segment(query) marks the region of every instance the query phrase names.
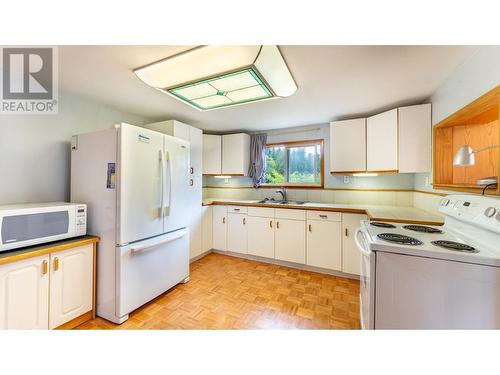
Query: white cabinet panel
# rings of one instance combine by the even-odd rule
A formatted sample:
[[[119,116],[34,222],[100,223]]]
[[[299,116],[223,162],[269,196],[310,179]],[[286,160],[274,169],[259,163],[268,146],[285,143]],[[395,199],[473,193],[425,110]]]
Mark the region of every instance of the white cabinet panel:
[[[425,104],[398,108],[399,130],[399,173],[420,173],[431,171],[432,146],[432,132],[431,109],[431,104]]]
[[[282,219],[276,219],[275,242],[275,258],[281,260],[303,264],[305,264],[306,256],[305,221]]]
[[[222,135],[222,174],[235,175],[247,175],[248,173],[250,158],[250,138],[249,134],[240,133],[236,134]]]
[[[330,172],[351,172],[366,171],[366,118],[341,121],[337,121],[330,123]]]
[[[398,170],[398,110],[394,109],[389,111],[367,118],[367,171],[394,171]]]
[[[343,220],[343,231],[342,242],[343,256],[342,271],[349,274],[360,275],[360,270],[361,256],[358,247],[356,246],[354,237],[357,229],[360,227],[360,221],[369,219],[363,214],[342,214]]]
[[[243,214],[232,213],[228,213],[227,240],[227,250],[230,251],[245,254],[247,253],[247,215]]]
[[[93,245],[86,245],[52,254],[50,258],[51,265],[50,274],[50,283],[49,328],[53,329],[91,310],[93,299],[92,293],[93,287]]]
[[[307,265],[340,271],[342,268],[342,238],[341,234],[342,226],[342,222],[312,220],[308,220],[307,223]]]
[[[49,277],[49,256],[48,255],[6,264],[0,266],[0,329],[48,329],[48,323]]]
[[[213,135],[203,134],[203,157],[202,155],[203,163],[203,174],[212,175],[216,175],[221,174],[222,160],[222,137],[219,135]]]
[[[203,206],[202,209],[202,252],[204,253],[211,250],[213,246],[213,227],[212,223],[213,217],[213,206]]]
[[[247,220],[248,246],[248,254],[270,258],[274,258],[274,246],[275,238],[274,231],[275,223],[274,219],[266,217],[262,217],[248,216]]]
[[[217,250],[223,251],[227,251],[227,210],[226,206],[217,206],[213,206],[213,248]]]

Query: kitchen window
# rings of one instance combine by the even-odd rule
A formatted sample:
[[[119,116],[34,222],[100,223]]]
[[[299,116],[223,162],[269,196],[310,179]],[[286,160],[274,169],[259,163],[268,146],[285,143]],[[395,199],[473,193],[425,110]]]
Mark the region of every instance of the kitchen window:
[[[266,170],[264,178],[264,185],[284,186],[323,187],[324,175],[323,140],[313,140],[311,141],[289,142],[270,144],[266,145],[265,153],[266,161]]]

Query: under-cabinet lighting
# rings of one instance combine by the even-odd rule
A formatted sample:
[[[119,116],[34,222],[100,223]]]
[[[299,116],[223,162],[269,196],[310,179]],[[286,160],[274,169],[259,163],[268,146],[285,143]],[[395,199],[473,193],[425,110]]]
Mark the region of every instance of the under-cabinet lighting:
[[[360,177],[369,177],[378,176],[378,173],[354,173],[353,176]]]
[[[231,176],[221,175],[212,176],[215,178],[220,179],[227,179],[231,178]]]

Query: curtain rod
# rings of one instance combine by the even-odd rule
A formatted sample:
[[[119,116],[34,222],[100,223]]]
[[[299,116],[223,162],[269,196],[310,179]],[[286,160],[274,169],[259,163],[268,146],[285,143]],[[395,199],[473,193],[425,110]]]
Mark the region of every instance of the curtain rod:
[[[276,131],[268,132],[268,135],[272,136],[276,135],[280,135],[291,134],[308,132],[317,131],[321,130],[321,128],[317,127],[319,128],[306,129],[298,130],[280,131]]]

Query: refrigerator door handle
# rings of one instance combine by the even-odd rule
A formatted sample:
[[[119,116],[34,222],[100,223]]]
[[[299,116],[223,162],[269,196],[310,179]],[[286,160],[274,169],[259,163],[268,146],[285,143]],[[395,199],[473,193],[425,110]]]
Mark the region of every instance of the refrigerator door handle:
[[[183,237],[188,233],[187,229],[183,229],[170,234],[167,237],[163,236],[161,240],[153,241],[151,240],[147,241],[147,243],[133,247],[130,250],[132,254],[138,253],[151,250],[158,246],[177,240]]]
[[[170,154],[169,151],[165,151],[165,158],[167,162],[168,170],[168,200],[168,204],[167,205],[163,204],[163,216],[168,216],[170,215],[170,211],[172,194],[172,176],[173,172],[172,159]],[[164,195],[166,195],[165,192]]]
[[[160,169],[160,174],[161,172],[160,179],[160,196],[159,217],[163,217],[164,195],[164,188],[165,170],[165,166],[164,159],[163,150],[159,149]]]

